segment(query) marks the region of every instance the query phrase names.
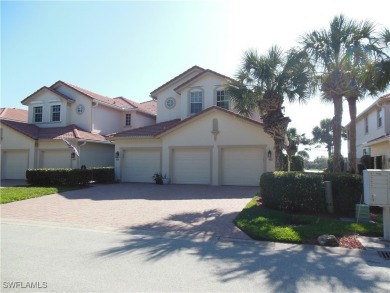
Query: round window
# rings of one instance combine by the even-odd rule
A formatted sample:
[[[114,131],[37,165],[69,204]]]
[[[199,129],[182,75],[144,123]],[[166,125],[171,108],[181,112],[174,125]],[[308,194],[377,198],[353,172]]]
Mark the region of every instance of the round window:
[[[84,109],[84,105],[80,104],[78,106],[77,104],[76,110],[77,114],[82,114],[83,113],[85,108]]]
[[[173,98],[167,98],[165,102],[165,104],[166,108],[171,109],[173,109],[174,108],[176,104],[176,100]]]

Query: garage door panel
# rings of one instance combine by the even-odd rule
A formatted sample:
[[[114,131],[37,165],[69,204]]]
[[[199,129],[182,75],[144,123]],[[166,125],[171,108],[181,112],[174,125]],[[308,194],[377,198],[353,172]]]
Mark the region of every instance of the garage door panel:
[[[123,173],[122,177],[122,181],[127,182],[139,182],[150,183],[154,182],[152,177],[154,173],[161,171],[161,154],[160,150],[130,150],[125,152],[124,159],[124,163],[122,171]]]
[[[2,179],[26,179],[26,171],[28,168],[28,151],[24,150],[18,151],[17,149],[12,151],[5,151],[3,155],[2,162]]]
[[[226,148],[222,149],[222,185],[239,185],[258,186],[260,177],[264,170],[264,151],[260,148],[247,148],[244,147],[240,148]]]
[[[173,175],[172,182],[178,184],[210,184],[211,165],[210,156],[210,149],[175,149],[173,152]]]

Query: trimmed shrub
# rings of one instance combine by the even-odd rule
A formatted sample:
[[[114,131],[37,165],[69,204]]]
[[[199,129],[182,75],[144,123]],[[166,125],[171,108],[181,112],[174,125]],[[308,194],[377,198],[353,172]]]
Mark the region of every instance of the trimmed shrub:
[[[359,203],[363,200],[363,177],[359,175],[350,174],[342,173],[324,173],[324,181],[332,181],[332,186],[333,202],[336,214],[348,216],[353,217],[355,214],[355,205]]]
[[[264,205],[271,208],[282,210],[302,212],[326,212],[326,207],[322,177],[315,174],[308,174],[300,172],[270,172],[262,174],[260,181],[260,190]]]
[[[92,180],[96,182],[97,183],[114,183],[115,181],[115,171],[113,167],[98,167],[89,169],[92,173]]]
[[[26,174],[27,181],[30,185],[37,186],[50,186],[67,185],[71,186],[76,185],[86,185],[93,181],[97,183],[110,183],[115,182],[115,175],[113,167],[101,167],[97,168],[93,168],[89,169],[84,168],[80,169],[72,169],[68,168],[62,169],[27,169]]]
[[[362,202],[363,198],[363,176],[344,173],[321,173],[317,174],[297,172],[274,172],[272,173],[265,173],[261,176],[260,183],[260,190],[264,205],[268,207],[280,210],[284,210],[302,212],[326,212],[324,181],[332,181],[332,188],[333,202],[335,213],[341,216],[354,217],[355,213],[355,205]]]

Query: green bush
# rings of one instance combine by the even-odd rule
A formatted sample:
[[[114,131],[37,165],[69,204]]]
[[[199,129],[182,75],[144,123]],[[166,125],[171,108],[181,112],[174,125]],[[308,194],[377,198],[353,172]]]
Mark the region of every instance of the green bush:
[[[292,156],[291,158],[290,171],[303,171],[304,169],[304,159],[300,156]],[[287,155],[283,155],[283,169],[284,171],[288,171],[288,157]]]
[[[282,210],[304,212],[322,212],[326,211],[325,199],[323,186],[322,177],[315,174],[308,174],[300,172],[269,172],[262,175],[260,181],[260,189],[264,206],[272,208]]]
[[[98,167],[89,169],[92,173],[92,180],[96,182],[97,183],[111,183],[115,182],[115,172],[113,167]]]
[[[324,181],[331,181],[332,183],[333,204],[334,204],[335,213],[341,215],[349,216],[353,217],[355,214],[355,205],[362,202],[363,198],[363,177],[359,175],[350,174],[344,173],[324,173]]]
[[[363,176],[344,173],[327,173],[313,174],[298,172],[274,172],[272,173],[264,173],[260,179],[260,189],[263,202],[266,207],[282,210],[305,212],[326,212],[324,181],[332,181],[333,206],[336,214],[342,216],[354,217],[355,213],[355,205],[362,202],[363,198]]]
[[[30,185],[37,186],[53,186],[66,185],[70,186],[79,185],[86,185],[93,181],[97,183],[107,183],[115,181],[114,168],[110,167],[101,167],[103,168],[79,169],[72,169],[68,168],[60,169],[27,169],[26,174],[27,181]]]

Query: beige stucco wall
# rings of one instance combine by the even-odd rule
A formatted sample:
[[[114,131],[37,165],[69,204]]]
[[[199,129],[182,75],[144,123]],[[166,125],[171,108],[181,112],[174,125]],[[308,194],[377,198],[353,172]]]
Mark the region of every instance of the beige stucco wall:
[[[68,116],[69,106],[66,100],[58,95],[48,90],[44,89],[29,99],[28,112],[28,122],[38,125],[40,127],[60,127],[65,126],[69,124]],[[60,122],[51,122],[51,106],[55,105],[60,105],[61,107],[60,118]],[[42,122],[35,123],[33,120],[33,108],[38,106],[42,106]]]
[[[201,72],[196,69],[188,73],[177,79],[174,83],[170,85],[165,87],[158,92],[157,97],[157,123],[171,120],[181,118],[181,96],[173,90],[174,88],[192,78]],[[176,99],[176,106],[172,109],[166,109],[165,104],[166,99],[170,97]]]
[[[252,123],[226,113],[217,110],[213,110],[188,124],[162,137],[163,141],[162,172],[169,174],[171,165],[170,159],[171,155],[171,150],[176,147],[207,147],[212,149],[212,185],[219,185],[220,163],[220,153],[222,147],[233,146],[237,147],[248,146],[258,147],[262,148],[267,152],[270,148],[273,152],[273,141],[271,137],[264,133],[261,126]],[[265,171],[275,171],[274,162],[267,159],[264,165]],[[213,129],[213,120],[218,119],[218,127],[219,133],[216,137],[211,133]]]
[[[270,149],[273,153],[273,141],[271,137],[264,133],[261,126],[223,112],[218,110],[213,110],[191,120],[188,124],[174,130],[158,139],[154,138],[144,139],[135,138],[131,139],[123,138],[119,138],[115,140],[116,151],[121,153],[120,159],[115,161],[116,178],[120,179],[123,150],[134,148],[162,148],[162,173],[170,176],[172,165],[172,152],[173,148],[194,147],[210,148],[212,151],[212,185],[220,185],[221,149],[224,147],[243,147],[258,147],[262,149],[266,152]],[[274,171],[275,161],[264,158],[264,167],[265,171]],[[218,119],[218,126],[219,134],[215,137],[211,132],[213,129],[213,120]]]
[[[121,119],[122,123],[122,127],[121,131],[124,131],[136,128],[152,125],[156,123],[156,118],[157,117],[144,114],[135,110],[134,110],[122,113],[122,117]],[[126,114],[131,114],[131,124],[130,126],[126,126]]]
[[[390,169],[390,160],[389,162],[390,156],[390,142],[388,141],[380,143],[373,145],[371,145],[371,155],[372,157],[381,156],[385,156],[385,158],[383,162],[381,163],[383,164],[382,167],[384,169]]]
[[[190,112],[190,102],[189,104],[190,96],[190,92],[193,91],[199,91],[199,90],[203,92],[203,109],[206,109],[216,104],[216,91],[224,89],[224,87],[226,80],[214,74],[210,73],[206,73],[198,80],[190,84],[188,87],[181,90],[181,119],[184,119],[191,115]]]
[[[2,158],[6,151],[13,150],[26,150],[28,153],[28,165],[27,163],[28,168],[34,168],[36,152],[35,154],[35,140],[18,132],[7,126],[1,123],[0,122],[1,132],[1,154]]]

